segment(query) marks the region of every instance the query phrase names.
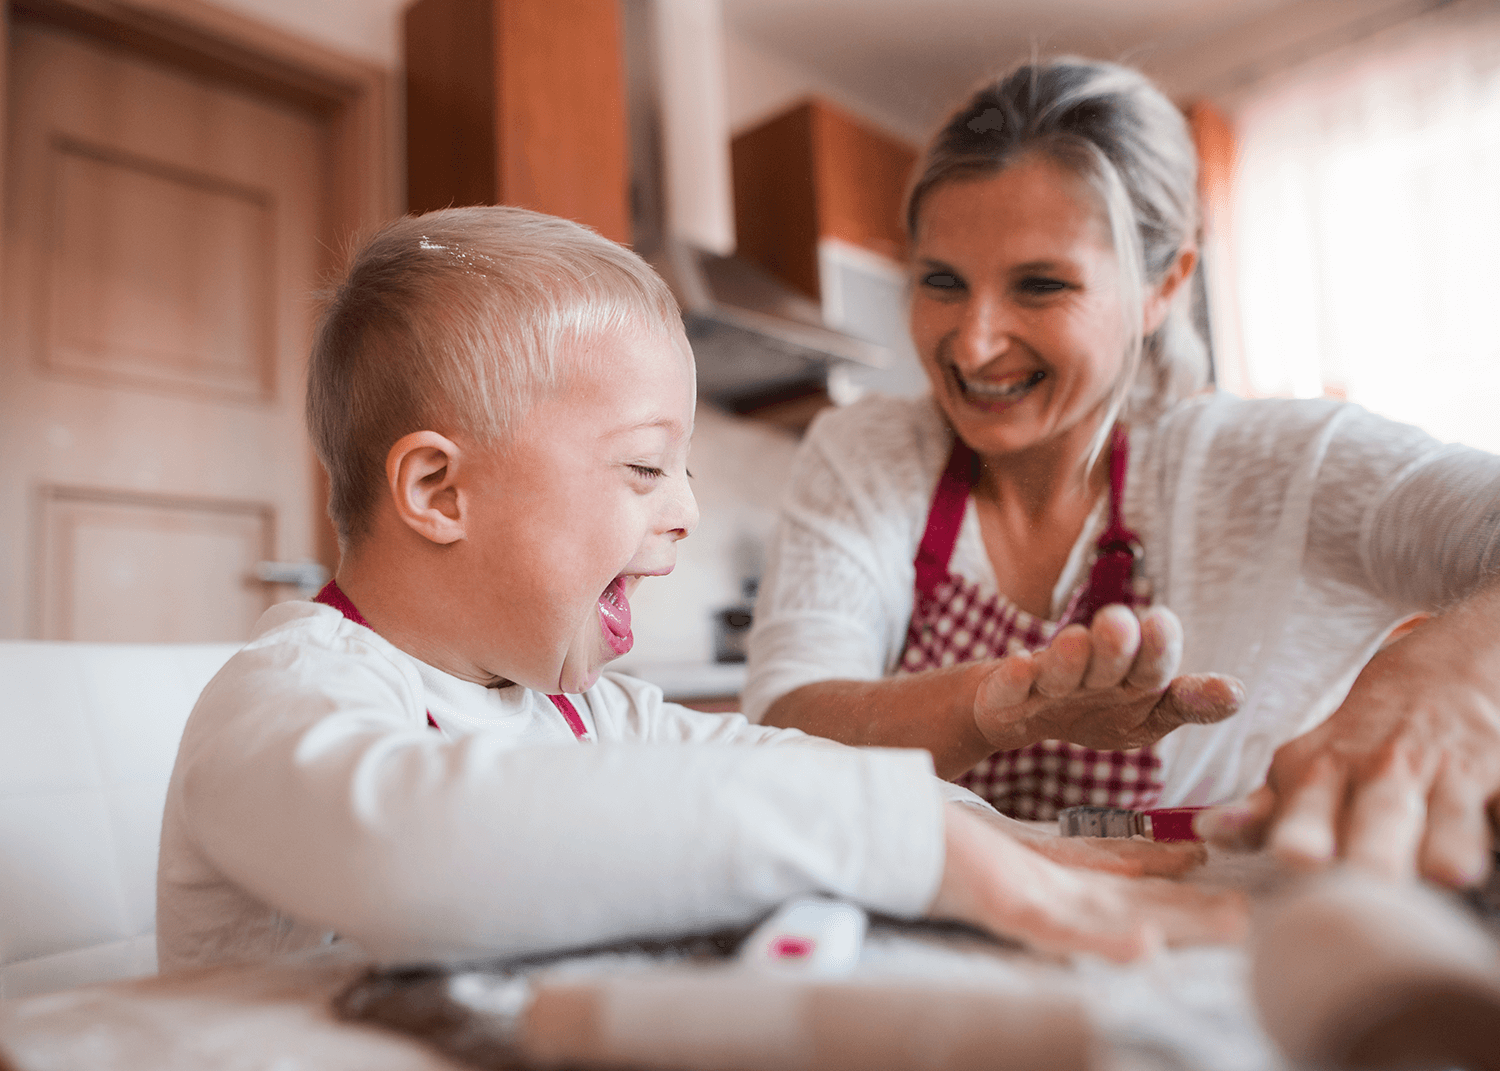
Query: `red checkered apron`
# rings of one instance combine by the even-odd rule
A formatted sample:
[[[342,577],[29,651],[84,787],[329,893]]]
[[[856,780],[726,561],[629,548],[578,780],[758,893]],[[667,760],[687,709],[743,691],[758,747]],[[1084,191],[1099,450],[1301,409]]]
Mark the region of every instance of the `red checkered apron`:
[[[1074,592],[1060,622],[1047,622],[1028,614],[1003,597],[983,593],[977,585],[948,570],[978,466],[977,454],[958,438],[938,484],[915,561],[916,576],[914,608],[898,673],[910,673],[1045,647],[1067,623],[1089,623],[1099,608],[1115,602],[1135,607],[1149,605],[1152,598],[1142,570],[1135,568],[1141,551],[1137,536],[1123,524],[1122,507],[1129,438],[1118,425],[1111,442],[1109,522],[1099,539],[1087,581]],[[1051,739],[1013,751],[997,752],[955,780],[1009,815],[1020,819],[1051,820],[1063,808],[1080,805],[1144,808],[1154,804],[1161,793],[1160,761],[1151,747],[1119,752],[1099,751]]]

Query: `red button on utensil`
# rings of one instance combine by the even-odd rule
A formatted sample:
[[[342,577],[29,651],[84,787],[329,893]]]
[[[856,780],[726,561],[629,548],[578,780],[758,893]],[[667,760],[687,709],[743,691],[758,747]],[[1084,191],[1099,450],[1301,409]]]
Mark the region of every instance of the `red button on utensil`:
[[[772,958],[785,959],[796,959],[805,958],[811,955],[815,947],[815,942],[811,939],[797,936],[786,935],[775,938],[769,945],[768,950]]]

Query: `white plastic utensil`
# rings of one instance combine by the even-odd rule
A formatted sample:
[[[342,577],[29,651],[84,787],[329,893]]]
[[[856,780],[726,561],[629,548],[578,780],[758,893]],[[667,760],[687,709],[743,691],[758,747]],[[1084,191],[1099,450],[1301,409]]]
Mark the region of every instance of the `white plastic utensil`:
[[[867,916],[861,908],[846,902],[823,898],[800,898],[784,904],[746,939],[738,954],[740,961],[751,969],[804,978],[834,978],[848,976],[858,964],[867,927]]]

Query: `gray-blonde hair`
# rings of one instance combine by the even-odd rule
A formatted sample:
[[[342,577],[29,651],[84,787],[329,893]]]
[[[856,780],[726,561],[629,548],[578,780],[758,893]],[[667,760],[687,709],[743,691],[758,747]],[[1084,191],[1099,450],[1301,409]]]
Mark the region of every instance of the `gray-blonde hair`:
[[[994,174],[1027,154],[1041,153],[1089,183],[1107,216],[1120,269],[1123,310],[1127,326],[1124,370],[1099,435],[1101,445],[1116,414],[1144,418],[1203,388],[1207,378],[1207,349],[1191,317],[1189,285],[1181,286],[1161,327],[1145,339],[1128,325],[1139,324],[1147,286],[1158,282],[1174,264],[1180,250],[1195,241],[1198,226],[1197,155],[1182,113],[1141,73],[1116,64],[1066,57],[1023,64],[979,89],[942,126],[921,158],[906,201],[905,224],[915,244],[924,197],[946,182]]]
[[[638,256],[581,225],[521,208],[468,206],[401,219],[381,230],[359,251],[325,309],[317,329],[309,366],[306,417],[315,449],[330,478],[329,513],[345,551],[366,532],[384,485],[386,453],[401,436],[423,429],[463,433],[485,442],[501,440],[545,393],[557,387],[576,364],[558,359],[564,348],[599,335],[635,330],[675,338],[682,330],[677,305],[663,282]]]

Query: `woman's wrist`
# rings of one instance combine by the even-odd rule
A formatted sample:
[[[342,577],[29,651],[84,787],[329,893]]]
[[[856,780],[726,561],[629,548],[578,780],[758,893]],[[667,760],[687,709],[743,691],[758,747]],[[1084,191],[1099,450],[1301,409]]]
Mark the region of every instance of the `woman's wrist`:
[[[938,775],[950,780],[965,773],[997,750],[981,729],[979,720],[980,698],[985,682],[1001,663],[995,659],[967,663],[915,675],[911,679],[930,677],[932,707],[944,711],[944,723],[951,727],[943,749],[931,748]]]
[[[981,684],[996,662],[973,662],[874,681],[830,680],[804,685],[773,701],[763,720],[763,724],[795,728],[854,746],[913,747],[931,752],[938,775],[947,779],[961,775],[995,750],[984,737],[975,720],[976,700]]]

